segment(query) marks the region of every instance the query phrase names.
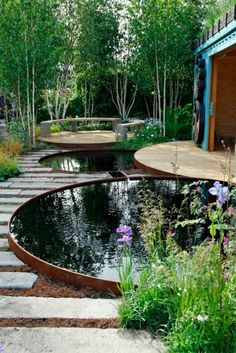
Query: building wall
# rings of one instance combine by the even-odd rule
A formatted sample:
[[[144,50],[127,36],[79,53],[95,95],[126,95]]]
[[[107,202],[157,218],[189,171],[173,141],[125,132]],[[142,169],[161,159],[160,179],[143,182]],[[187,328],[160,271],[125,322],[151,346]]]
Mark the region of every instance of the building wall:
[[[218,82],[217,93],[216,112],[215,131],[215,135],[217,139],[221,139],[225,137],[232,137],[236,136],[236,56],[227,56],[219,58],[218,65]]]

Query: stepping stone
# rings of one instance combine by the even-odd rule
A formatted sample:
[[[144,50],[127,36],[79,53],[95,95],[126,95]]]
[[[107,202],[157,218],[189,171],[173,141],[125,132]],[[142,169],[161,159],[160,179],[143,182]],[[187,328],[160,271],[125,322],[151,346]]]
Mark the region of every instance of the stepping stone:
[[[23,177],[13,178],[10,180],[16,183],[24,183],[41,182],[52,182],[53,180],[53,178],[51,177],[42,177],[35,175],[37,176],[27,177]]]
[[[22,169],[27,170],[29,168],[39,168],[42,166],[37,162],[33,164],[31,163],[32,164],[24,163],[19,163],[19,165]]]
[[[8,224],[8,222],[9,222],[12,215],[13,214],[6,214],[8,213],[4,214],[3,213],[1,214],[0,215],[0,224]]]
[[[4,225],[0,225],[0,235],[3,236],[1,235],[7,236],[8,234],[8,226]]]
[[[50,172],[52,173],[25,173],[19,177],[22,178],[39,178],[43,177],[50,178],[63,178],[74,177],[78,176],[78,175],[74,173],[70,173],[66,172],[62,173]]]
[[[32,182],[28,184],[24,185],[23,183],[14,183],[14,188],[18,188],[22,190],[22,189],[27,188],[27,190],[35,190],[33,189],[40,190],[47,190],[62,187],[65,185],[61,183],[55,183],[51,182],[45,183],[46,182],[41,183],[38,181],[36,182]]]
[[[7,182],[0,182],[0,188],[2,189],[7,188],[12,185],[12,182],[9,182],[9,178]]]
[[[11,195],[16,196],[20,194],[20,190],[18,189],[1,189],[0,187],[0,196],[9,196]]]
[[[23,196],[29,196],[31,197],[36,196],[48,190],[46,187],[45,190],[21,190],[20,195]]]
[[[32,288],[34,284],[38,277],[38,276],[33,273],[25,272],[0,272],[0,288],[11,289],[27,289]],[[1,298],[0,301],[0,306],[2,306],[4,302]],[[27,306],[26,308],[25,306],[24,310],[28,310]]]
[[[13,205],[19,205],[29,200],[29,198],[13,197],[9,197],[3,198],[5,197],[0,197],[0,204]]]
[[[118,318],[117,305],[121,302],[116,299],[95,299],[85,298],[81,299],[75,298],[54,298],[32,297],[20,297],[0,296],[0,318],[15,318],[19,317],[24,318],[32,318],[36,319],[45,318],[59,318],[94,319],[112,319]]]
[[[10,252],[0,252],[0,266],[21,266],[25,264],[15,256],[14,253]],[[1,271],[0,273],[1,275]]]
[[[43,173],[41,172],[46,173],[50,173],[52,170],[52,168],[43,168],[37,167],[39,168],[24,168],[25,172],[30,173]]]
[[[0,213],[13,213],[17,208],[17,206],[15,205],[7,205],[3,204],[3,206],[0,202]]]
[[[10,248],[9,247],[8,240],[3,238],[4,239],[0,239],[0,249]]]
[[[44,327],[32,328],[18,327],[16,328],[10,327],[0,329],[0,342],[5,348],[4,352],[9,353],[37,353],[41,352],[46,353],[63,353],[67,352],[72,353],[131,353],[168,353],[160,339],[153,339],[148,332],[120,329],[70,328],[52,328]]]

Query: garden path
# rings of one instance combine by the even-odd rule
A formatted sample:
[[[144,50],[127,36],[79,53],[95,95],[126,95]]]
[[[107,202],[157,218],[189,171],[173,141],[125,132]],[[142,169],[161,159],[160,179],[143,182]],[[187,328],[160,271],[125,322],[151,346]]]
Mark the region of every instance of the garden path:
[[[86,325],[87,320],[92,320],[96,327],[99,320],[110,320],[112,324],[115,319],[116,325],[118,316],[117,307],[118,299],[96,299],[25,297],[0,295],[0,321],[2,322],[0,330],[0,343],[5,349],[6,353],[36,353],[43,352],[60,353],[64,352],[75,353],[89,353],[93,352],[100,353],[112,352],[117,353],[137,353],[141,352],[146,353],[158,352],[162,353],[166,351],[161,341],[153,338],[145,332],[137,332],[114,328],[104,329],[100,328],[92,328],[90,322],[90,328],[83,327],[83,321]],[[40,158],[59,151],[45,150],[38,152],[32,152],[20,157],[20,164],[24,172],[18,177],[12,178],[5,182],[0,183],[0,288],[29,288],[33,286],[38,276],[34,273],[24,270],[24,265],[9,249],[7,240],[8,230],[8,223],[13,212],[23,203],[31,198],[49,190],[70,184],[101,178],[110,178],[109,174],[100,173],[94,175],[82,173],[55,172],[50,168],[44,168],[39,163]],[[56,327],[40,327],[45,320],[53,318],[60,321],[65,319],[76,320],[83,320],[79,323],[82,327]],[[21,326],[27,326],[27,319],[32,323],[36,320],[34,327],[18,327],[19,320],[26,320]],[[19,267],[19,272],[15,270]]]

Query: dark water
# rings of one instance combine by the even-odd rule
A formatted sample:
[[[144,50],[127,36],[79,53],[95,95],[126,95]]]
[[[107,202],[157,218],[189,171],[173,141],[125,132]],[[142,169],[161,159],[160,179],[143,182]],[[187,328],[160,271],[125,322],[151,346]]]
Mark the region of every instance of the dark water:
[[[134,233],[131,245],[135,268],[138,269],[145,255],[143,242],[138,230],[139,217],[140,191],[147,187],[158,195],[162,195],[166,201],[166,206],[171,205],[175,202],[179,203],[176,181],[172,180],[151,180],[145,181],[141,180],[135,181],[118,181],[88,185],[53,193],[33,201],[27,205],[16,215],[11,225],[11,230],[19,244],[34,255],[52,264],[86,274],[108,279],[118,279],[117,269],[122,249],[117,243],[116,229],[120,224],[132,226]]]
[[[129,169],[134,168],[133,157],[134,153],[127,151],[101,151],[88,151],[72,152],[52,157],[46,159],[41,162],[44,166],[62,170],[67,171],[85,172],[104,171],[116,171],[125,170]]]

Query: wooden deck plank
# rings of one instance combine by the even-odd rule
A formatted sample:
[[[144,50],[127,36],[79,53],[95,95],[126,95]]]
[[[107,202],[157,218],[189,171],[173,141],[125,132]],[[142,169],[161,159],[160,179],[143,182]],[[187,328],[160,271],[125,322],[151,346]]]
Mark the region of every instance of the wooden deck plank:
[[[89,131],[67,132],[61,132],[52,134],[50,137],[40,137],[37,139],[43,142],[50,143],[57,145],[62,146],[66,148],[66,146],[71,147],[69,146],[82,147],[88,147],[92,146],[97,147],[103,146],[112,145],[116,142],[116,134],[112,131],[104,131],[99,130],[95,131]]]
[[[225,153],[221,151],[219,152],[207,152],[198,147],[191,141],[178,141],[176,142],[171,142],[154,145],[141,149],[135,153],[135,163],[137,167],[149,172],[155,173],[157,174],[161,172],[174,174],[173,165],[177,165],[178,169],[177,173],[181,176],[198,178],[201,179],[217,180],[224,181],[229,179],[224,177],[223,169],[225,166]],[[236,177],[234,177],[232,182],[236,183]],[[232,156],[232,160],[234,163],[234,156]]]

